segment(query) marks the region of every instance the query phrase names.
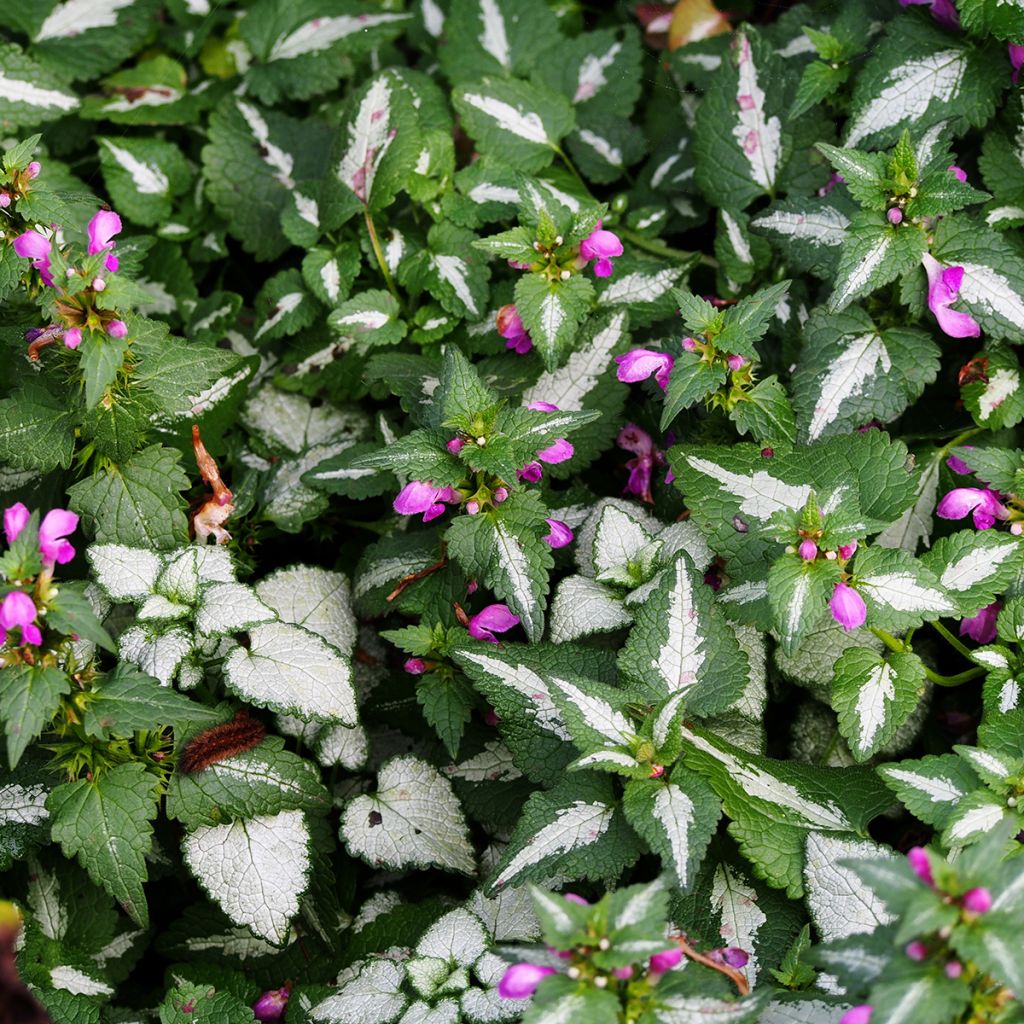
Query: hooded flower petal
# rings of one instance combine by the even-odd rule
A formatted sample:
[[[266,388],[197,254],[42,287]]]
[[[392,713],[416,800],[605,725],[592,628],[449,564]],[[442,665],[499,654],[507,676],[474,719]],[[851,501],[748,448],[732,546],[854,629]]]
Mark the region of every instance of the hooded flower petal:
[[[998,614],[1002,606],[1000,602],[995,602],[982,608],[972,616],[961,619],[959,631],[961,636],[967,636],[981,644],[991,643],[996,638],[996,622]]]
[[[75,555],[75,549],[65,538],[77,529],[79,517],[68,509],[53,509],[44,517],[39,530],[39,546],[44,562],[52,565],[53,563],[64,564],[72,560]]]
[[[580,249],[580,257],[585,261],[596,260],[594,271],[596,277],[610,277],[615,269],[611,258],[621,256],[624,250],[621,240],[612,232],[604,229],[599,225],[588,237],[581,242]]]
[[[559,520],[547,518],[546,521],[550,529],[550,533],[542,538],[552,549],[558,549],[566,546],[572,542],[574,538],[574,534],[571,528],[565,523]]]
[[[457,503],[461,500],[459,493],[451,487],[439,488],[429,481],[410,481],[399,493],[394,500],[393,507],[398,514],[409,515],[423,513],[425,523],[445,512],[445,503]]]
[[[3,518],[4,532],[8,544],[13,544],[16,539],[30,519],[30,512],[23,503],[19,502],[4,510]]]
[[[620,382],[631,383],[641,381],[654,375],[657,383],[663,390],[667,387],[669,376],[674,364],[674,358],[669,354],[646,349],[635,349],[622,355],[616,356],[615,360],[618,365],[617,378]]]
[[[680,963],[683,957],[682,950],[677,948],[656,954],[650,957],[649,964],[651,974],[663,974]]]
[[[499,309],[496,316],[496,322],[498,333],[506,339],[506,347],[515,351],[519,354],[525,354],[531,350],[533,346],[532,340],[526,330],[514,304],[507,304]]]
[[[971,512],[976,529],[982,530],[990,528],[997,519],[1005,519],[1009,513],[1000,501],[998,493],[989,489],[973,488],[956,488],[945,495],[936,507],[936,513],[939,517],[949,519],[961,519]]]
[[[628,424],[621,429],[616,440],[617,446],[636,455],[651,455],[655,448],[653,440],[650,434],[635,424]]]
[[[20,257],[30,259],[33,267],[39,272],[44,282],[48,287],[52,287],[54,282],[50,270],[50,254],[52,250],[52,241],[38,232],[29,230],[15,238],[12,245],[16,254]]]
[[[1011,77],[1013,84],[1017,84],[1019,79],[1021,68],[1024,64],[1024,45],[1016,45],[1011,43],[1007,45],[1013,73]]]
[[[551,446],[536,453],[538,459],[543,462],[550,464],[557,464],[568,460],[572,458],[574,453],[574,447],[569,441],[563,438],[559,438]]]
[[[467,626],[469,634],[475,638],[495,644],[499,642],[493,634],[506,632],[519,624],[520,618],[512,613],[505,604],[497,603],[488,606],[470,618]]]
[[[535,483],[539,482],[543,476],[543,468],[540,462],[536,461],[532,461],[524,466],[521,470],[517,470],[517,477],[524,482]]]
[[[121,219],[115,211],[100,210],[91,219],[88,226],[88,255],[94,255],[105,250],[113,248],[114,244],[112,240],[122,229]],[[118,258],[110,254],[105,261],[106,270],[113,272],[117,271],[119,264]]]
[[[918,878],[930,887],[935,887],[929,858],[925,849],[921,847],[912,847],[907,854],[908,864]]]
[[[954,29],[959,28],[960,22],[957,10],[952,0],[899,0],[901,7],[924,5],[930,6],[933,19],[939,24],[947,28]]]
[[[928,304],[940,327],[948,336],[956,338],[979,337],[982,329],[970,314],[950,309],[951,304],[958,299],[965,269],[961,266],[945,267],[927,252],[921,259],[928,278]]]
[[[282,1018],[289,999],[289,989],[285,987],[280,989],[267,991],[262,994],[252,1006],[252,1011],[256,1020],[267,1024],[278,1021]]]
[[[517,963],[507,969],[498,984],[498,994],[504,999],[524,999],[532,996],[545,977],[557,973],[554,968],[546,966],[527,963]]]
[[[77,349],[81,343],[82,339],[82,331],[77,328],[72,328],[64,331],[63,336],[63,344],[69,349]]]
[[[21,591],[10,591],[0,604],[0,629],[6,633],[14,629],[21,629],[22,642],[38,646],[42,641],[41,630],[33,623],[37,615],[36,605],[30,596]]]
[[[833,617],[847,631],[860,627],[864,624],[866,617],[866,606],[862,597],[854,588],[843,582],[839,582],[835,586],[830,603],[830,610]]]
[[[862,1004],[849,1009],[840,1019],[839,1024],[870,1024],[873,1009],[871,1005],[867,1004]]]

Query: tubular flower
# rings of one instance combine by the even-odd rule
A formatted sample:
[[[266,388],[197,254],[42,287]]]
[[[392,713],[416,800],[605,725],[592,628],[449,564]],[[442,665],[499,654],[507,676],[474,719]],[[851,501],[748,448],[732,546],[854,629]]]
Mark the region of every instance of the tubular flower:
[[[862,1004],[852,1008],[843,1015],[838,1024],[869,1024],[872,1015],[873,1009],[869,1004]]]
[[[519,963],[507,968],[498,985],[498,994],[504,999],[524,999],[532,996],[544,978],[557,973],[554,968],[530,963]]]
[[[915,875],[929,887],[934,887],[934,880],[929,859],[926,850],[921,847],[912,847],[907,854],[908,864]]]
[[[580,245],[580,256],[586,263],[596,259],[593,269],[596,277],[604,278],[612,276],[614,269],[612,258],[621,256],[624,250],[621,240],[613,232],[603,229],[600,223],[594,230]]]
[[[429,481],[412,481],[399,492],[392,505],[397,513],[405,515],[423,514],[423,521],[428,522],[444,513],[446,504],[458,504],[461,500],[458,492],[452,487],[437,488]]]
[[[526,330],[514,304],[506,304],[499,309],[496,316],[497,331],[506,341],[506,348],[511,349],[521,355],[525,354],[531,350],[533,346],[532,340]]]
[[[626,466],[630,474],[623,493],[636,495],[648,504],[654,503],[651,488],[654,469],[665,464],[664,455],[656,448],[650,435],[636,424],[629,424],[621,429],[616,441],[618,447],[633,453],[636,457],[627,462]]]
[[[566,546],[572,542],[574,538],[574,534],[571,528],[565,523],[559,520],[549,518],[545,520],[549,526],[550,532],[542,539],[553,549],[558,549]]]
[[[951,309],[951,304],[958,299],[964,276],[964,268],[960,266],[944,266],[927,252],[921,259],[928,278],[928,305],[935,317],[941,330],[950,337],[956,338],[979,337],[981,332],[980,326],[970,314]]]
[[[666,390],[671,371],[674,365],[674,358],[670,354],[644,349],[635,349],[614,358],[618,365],[617,378],[620,382],[632,383],[644,380],[653,375],[661,390]]]
[[[566,438],[559,438],[550,446],[536,453],[537,458],[541,461],[550,464],[556,464],[571,459],[574,453],[574,447]]]
[[[512,613],[505,604],[493,604],[486,607],[469,619],[467,628],[470,635],[476,638],[495,644],[500,643],[493,633],[504,633],[519,624],[520,618]]]
[[[88,223],[88,254],[93,255],[108,250],[113,250],[115,244],[112,240],[114,236],[120,233],[122,229],[122,221],[115,211],[99,210]],[[119,267],[119,259],[111,252],[105,259],[104,265],[109,272],[116,272]]]
[[[861,596],[854,588],[843,582],[839,582],[835,586],[830,603],[830,610],[833,618],[847,631],[860,627],[864,624],[866,617],[866,606]]]
[[[680,963],[683,957],[682,949],[675,948],[651,956],[649,962],[649,970],[651,974],[657,976],[665,973]]]
[[[960,24],[958,12],[952,0],[899,0],[901,7],[912,5],[928,5],[931,9],[931,15],[936,22],[946,28],[954,29],[959,28]],[[847,1022],[847,1024],[853,1024],[853,1022]]]
[[[975,527],[979,530],[991,529],[997,519],[1006,519],[1009,514],[1000,501],[998,493],[986,488],[956,488],[945,495],[936,507],[936,513],[939,517],[949,519],[961,519],[971,512]]]
[[[19,257],[30,259],[32,263],[32,267],[38,271],[45,285],[53,288],[54,282],[50,269],[50,256],[52,249],[52,241],[37,231],[31,230],[25,232],[14,239],[12,244],[15,252]]]
[[[972,616],[963,618],[960,624],[959,632],[961,636],[967,636],[979,643],[984,644],[992,643],[996,636],[996,622],[1001,606],[1001,602],[995,602],[982,608]]]
[[[8,631],[20,628],[22,643],[38,646],[42,643],[42,635],[40,629],[34,623],[37,613],[36,605],[30,596],[21,591],[16,590],[7,594],[0,605],[0,644],[6,640]]]
[[[45,565],[52,567],[54,563],[65,564],[75,557],[75,549],[65,537],[74,532],[78,525],[79,517],[68,509],[53,509],[43,518],[39,531],[39,548]]]
[[[543,478],[543,468],[539,462],[533,461],[524,466],[521,470],[517,470],[517,477],[522,481],[532,483],[537,483]]]
[[[1024,64],[1024,45],[1016,45],[1012,43],[1008,45],[1008,50],[1013,72],[1011,78],[1014,85],[1018,84],[1021,68]]]
[[[23,503],[19,502],[4,510],[3,517],[4,532],[8,544],[13,544],[30,519],[30,512]]]
[[[280,989],[265,991],[252,1006],[252,1011],[256,1020],[265,1023],[279,1021],[283,1016],[290,994],[288,986]]]

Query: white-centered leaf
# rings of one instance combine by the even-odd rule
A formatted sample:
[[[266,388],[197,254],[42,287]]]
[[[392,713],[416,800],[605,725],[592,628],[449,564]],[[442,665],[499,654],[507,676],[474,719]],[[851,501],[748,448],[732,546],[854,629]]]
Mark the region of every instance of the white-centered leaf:
[[[725,945],[736,946],[748,953],[748,963],[741,970],[751,985],[756,981],[760,966],[756,952],[759,932],[768,919],[758,902],[758,894],[751,884],[729,865],[722,863],[716,869],[712,880],[711,901],[712,913],[717,912],[719,923],[719,933]]]
[[[272,621],[275,617],[275,613],[259,599],[253,589],[246,585],[233,582],[209,584],[202,589],[195,619],[196,629],[204,635],[224,635],[245,630],[261,623]]]
[[[735,473],[708,459],[697,456],[686,456],[686,460],[691,468],[715,480],[720,488],[740,499],[740,507],[743,512],[757,519],[766,521],[775,513],[782,510],[799,510],[805,506],[811,490],[810,485],[803,484],[797,485],[786,483],[761,470],[748,474]]]
[[[277,613],[283,621],[301,626],[323,638],[344,654],[350,652],[355,644],[357,627],[351,604],[351,595],[348,580],[342,574],[310,566],[293,566],[276,572],[256,585],[256,592],[260,599]]]
[[[387,959],[376,959],[360,963],[353,969],[359,971],[339,993],[328,997],[309,1011],[310,1019],[327,1024],[385,1024],[395,1019],[408,1003],[408,997],[402,990],[406,972],[403,964]]]
[[[92,568],[94,579],[113,600],[130,600],[142,597],[152,592],[162,565],[161,558],[151,551],[114,544],[93,545],[87,549],[86,554]]]
[[[888,351],[880,335],[869,333],[851,339],[843,352],[832,364],[820,382],[820,391],[808,430],[809,439],[813,441],[821,436],[824,429],[838,417],[843,401],[861,394],[879,369],[884,373],[888,373],[892,366]]]

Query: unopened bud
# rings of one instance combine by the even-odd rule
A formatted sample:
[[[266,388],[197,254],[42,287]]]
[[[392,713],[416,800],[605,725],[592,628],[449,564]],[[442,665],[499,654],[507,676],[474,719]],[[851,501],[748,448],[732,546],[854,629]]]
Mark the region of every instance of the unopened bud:
[[[578,980],[580,976],[580,969],[574,966],[567,969],[566,974],[571,980]]]
[[[1010,533],[1015,536],[1020,536],[1024,531],[1024,524],[1019,522],[1015,522],[1010,525],[1009,530]]]
[[[508,489],[502,486],[494,490],[493,495],[494,504],[499,504],[505,501],[508,497],[509,494]]]
[[[682,341],[682,347],[684,351],[695,351],[697,347],[696,341],[691,337],[685,337]]]
[[[421,675],[425,673],[426,669],[426,664],[424,660],[420,658],[410,658],[405,661],[403,667],[404,671],[413,675]]]
[[[104,279],[101,277],[95,277],[92,282],[92,288],[94,291],[101,292],[105,290],[106,285]]]
[[[858,547],[858,542],[855,540],[851,540],[848,544],[840,546],[838,550],[838,554],[842,559],[847,560],[853,556]]]
[[[818,552],[818,548],[815,542],[809,539],[804,539],[800,544],[798,549],[800,557],[806,561],[812,561],[816,559]]]
[[[731,371],[735,372],[747,365],[748,361],[739,354],[728,355],[727,364]]]
[[[926,959],[928,954],[927,946],[921,940],[914,940],[905,947],[905,953],[909,959],[920,962]]]
[[[903,220],[903,211],[898,207],[891,207],[887,212],[886,216],[888,221],[891,225],[899,225]]]
[[[981,914],[988,912],[991,908],[993,901],[990,891],[986,888],[982,887],[978,887],[970,890],[964,895],[962,902],[963,908],[970,913]]]
[[[606,987],[608,983],[607,976],[600,975],[595,977],[593,983],[596,988],[602,989]]]
[[[560,279],[564,281],[568,280],[571,276],[571,272],[567,269],[561,271],[560,275]]]
[[[459,438],[453,438],[446,443],[447,450],[454,455],[458,455],[464,444],[463,440]]]
[[[944,972],[948,978],[955,980],[959,978],[963,971],[963,966],[959,961],[951,960],[944,966]]]
[[[562,235],[557,235],[555,239],[555,246],[562,246],[564,240]]]
[[[467,513],[472,516],[477,514],[480,509],[479,503],[475,500],[467,501],[465,508]]]
[[[10,194],[6,192],[0,192],[0,209],[7,209],[11,204],[12,200]]]
[[[41,164],[37,161],[33,161],[28,164],[25,173],[29,179],[34,179],[41,173]]]
[[[123,321],[119,320],[113,320],[108,323],[106,329],[108,335],[113,338],[118,339],[122,339],[126,337],[128,332],[127,324]]]
[[[601,951],[605,951],[610,948],[611,943],[607,937],[603,937],[599,942],[598,947]]]

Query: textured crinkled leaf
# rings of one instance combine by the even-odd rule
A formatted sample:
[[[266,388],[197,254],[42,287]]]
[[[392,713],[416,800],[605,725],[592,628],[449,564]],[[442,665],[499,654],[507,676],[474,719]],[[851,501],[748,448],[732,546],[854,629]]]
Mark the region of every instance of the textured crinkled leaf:
[[[328,323],[335,331],[364,345],[388,345],[398,343],[406,333],[406,325],[398,319],[399,310],[398,303],[390,293],[377,289],[362,292],[338,306],[328,315]]]
[[[963,798],[977,788],[978,782],[975,774],[962,759],[952,754],[928,756],[918,760],[908,760],[879,766],[878,772],[882,779],[916,817],[938,828],[943,828]]]
[[[348,803],[342,814],[341,835],[352,854],[361,857],[373,866],[395,869],[406,866],[428,867],[433,866],[469,874],[474,871],[474,860],[462,809],[449,781],[434,767],[414,756],[402,756],[392,759],[380,769],[376,795],[360,795]]]
[[[941,585],[953,600],[957,602],[959,612],[964,615],[971,615],[992,602],[1018,575],[1024,555],[1024,549],[1018,539],[1009,534],[992,530],[985,531],[961,530],[936,542],[931,551],[922,556],[922,561],[938,578]]]
[[[5,42],[0,48],[0,120],[9,130],[22,126],[35,125],[62,117],[77,109],[80,103],[78,96],[69,88],[65,79],[50,68],[37,63],[12,42]]]
[[[829,312],[837,312],[846,308],[853,300],[870,294],[898,277],[916,269],[926,251],[926,241],[922,233],[892,226],[878,213],[865,212],[855,215],[845,233],[845,239],[836,271],[833,290],[828,305]]]
[[[804,198],[790,198],[773,204],[764,212],[755,215],[751,221],[751,228],[756,232],[766,235],[797,269],[804,269],[827,278],[834,270],[850,219],[851,210],[847,203],[836,197],[826,198],[808,197]]]
[[[0,689],[0,717],[4,722],[8,761],[12,769],[16,766],[26,748],[52,720],[59,708],[61,696],[71,691],[71,683],[64,671],[55,667],[22,663],[3,667],[3,685]]]
[[[185,158],[176,146],[163,140],[152,138],[101,137],[97,141],[104,180],[117,207],[133,220],[142,225],[157,225],[170,219],[173,197],[188,188],[191,177]]]
[[[580,575],[573,575],[565,578],[560,582],[551,602],[549,626],[551,640],[556,643],[562,643],[597,633],[608,632],[628,626],[634,621],[631,613],[612,589],[596,581]]]
[[[272,622],[256,626],[249,632],[249,645],[235,648],[224,663],[225,680],[230,690],[256,706],[311,719],[353,725],[358,721],[349,663],[331,646],[313,632],[287,622]]]
[[[116,600],[129,600],[143,597],[152,592],[162,566],[162,560],[150,550],[115,544],[100,545],[95,543],[87,549],[86,554],[91,566],[94,580],[101,586],[108,596]]]
[[[889,629],[911,628],[955,611],[958,605],[923,560],[918,560],[903,550],[871,547],[860,552],[856,564],[858,591],[864,599],[868,609],[868,622]]]
[[[407,1005],[409,998],[401,989],[405,978],[405,966],[387,959],[361,961],[355,968],[359,971],[338,994],[330,996],[310,1010],[310,1019],[328,1024],[387,1024],[395,1019]]]
[[[72,433],[72,416],[65,403],[60,402],[41,387],[31,384],[14,392],[12,396],[0,400],[0,461],[16,469],[31,469],[43,472],[70,465],[74,447],[74,437]]]
[[[247,630],[256,625],[274,620],[275,614],[257,596],[252,588],[246,585],[232,582],[228,583],[213,583],[202,588],[195,616],[196,629],[202,634],[210,636],[230,634]]]
[[[351,590],[346,576],[313,566],[294,566],[279,570],[258,583],[255,589],[259,598],[276,612],[282,620],[302,627],[320,636],[344,654],[354,647],[357,632],[355,619],[351,607]]]
[[[164,685],[169,685],[183,660],[194,649],[194,638],[190,631],[181,626],[171,626],[143,624],[130,627],[118,638],[119,656],[127,661],[136,664],[143,672],[154,677]]]
[[[303,812],[296,810],[287,810],[274,815],[265,815],[221,825],[200,826],[186,836],[183,842],[183,854],[189,868],[208,894],[236,924],[247,926],[256,936],[279,945],[286,941],[301,898],[309,883],[310,863],[310,834]]]
[[[351,409],[344,410],[325,404],[315,404],[302,396],[284,392],[270,385],[264,385],[247,403],[242,412],[242,422],[275,452],[301,453],[313,446],[335,439],[346,437],[354,441],[360,437],[368,424],[363,414]]]

